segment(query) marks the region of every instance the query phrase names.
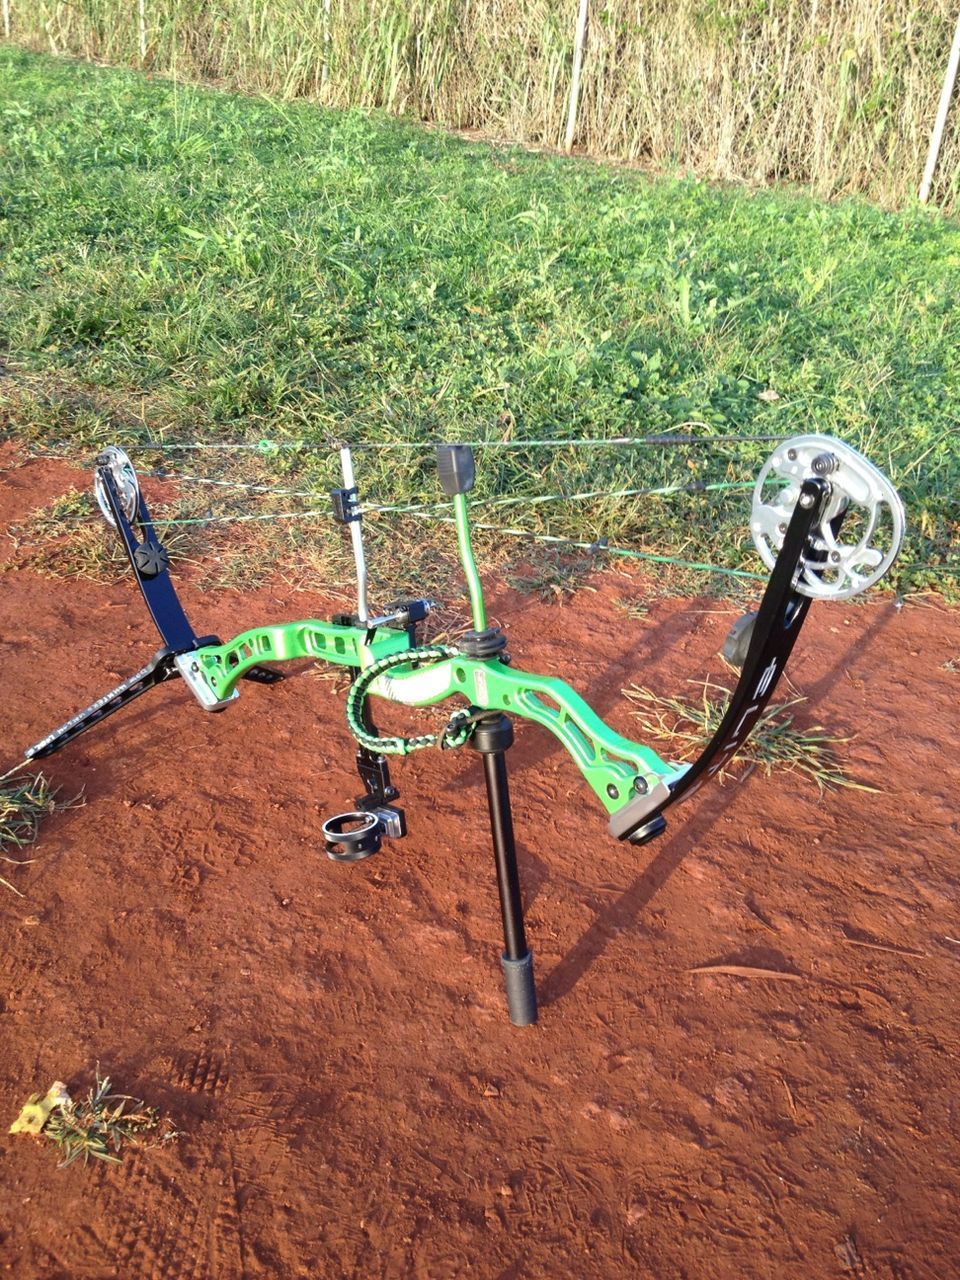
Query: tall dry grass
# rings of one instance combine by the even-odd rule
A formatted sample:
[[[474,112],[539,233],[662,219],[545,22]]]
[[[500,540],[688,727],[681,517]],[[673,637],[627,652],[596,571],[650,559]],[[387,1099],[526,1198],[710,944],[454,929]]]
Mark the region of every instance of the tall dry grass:
[[[576,146],[592,153],[719,178],[796,181],[826,195],[857,191],[889,204],[904,204],[917,190],[955,20],[955,0],[593,0],[589,22]],[[564,130],[577,0],[146,0],[147,65],[158,71],[286,96],[307,96],[335,106],[371,106],[527,143],[557,145]],[[134,66],[140,62],[137,0],[10,0],[14,40],[35,47]],[[948,133],[932,198],[946,208],[956,207],[960,170],[960,108]]]

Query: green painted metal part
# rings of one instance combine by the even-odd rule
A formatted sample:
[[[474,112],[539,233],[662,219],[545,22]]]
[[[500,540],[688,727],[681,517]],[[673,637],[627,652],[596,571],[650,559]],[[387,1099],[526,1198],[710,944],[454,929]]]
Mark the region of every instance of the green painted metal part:
[[[368,645],[365,629],[314,620],[306,620],[257,627],[245,632],[226,644],[205,646],[196,652],[196,660],[205,677],[219,698],[229,698],[237,683],[250,668],[261,663],[313,659],[359,668],[368,662],[409,647],[406,631],[382,629],[375,634]]]
[[[460,694],[468,705],[515,714],[543,726],[558,738],[608,812],[615,812],[639,792],[652,789],[659,781],[672,781],[686,770],[667,764],[654,750],[625,738],[609,727],[574,689],[560,679],[521,671],[494,659],[478,660],[463,657],[444,660],[418,671],[414,670],[383,676],[374,683],[372,692],[407,705],[428,706]]]
[[[459,694],[466,705],[514,714],[544,726],[560,741],[608,812],[615,812],[640,791],[677,778],[684,770],[665,763],[652,749],[626,739],[610,728],[569,685],[558,679],[517,670],[495,658],[483,660],[453,657],[419,668],[402,667],[377,679],[370,692],[406,706],[429,706]],[[315,659],[358,668],[410,647],[406,631],[381,629],[368,641],[364,628],[308,620],[254,628],[223,645],[206,646],[196,652],[196,662],[220,700],[229,696],[239,679],[252,666],[266,662]]]
[[[454,697],[462,698],[466,706],[516,715],[543,726],[560,741],[608,812],[616,812],[636,796],[681,776],[685,770],[667,764],[651,749],[626,739],[610,728],[570,686],[558,679],[516,670],[497,657],[478,659],[456,656],[418,663],[415,654],[410,664],[401,663],[373,679],[369,693],[408,706],[427,707]],[[406,629],[381,628],[372,634],[362,627],[310,620],[253,628],[226,644],[205,646],[192,656],[219,701],[227,699],[246,670],[261,663],[311,659],[331,662],[359,669],[412,649]],[[470,596],[474,629],[479,632],[487,628],[482,586],[471,544],[468,504],[464,494],[455,494],[453,503],[460,557]],[[398,755],[424,745],[421,737],[383,739],[382,751]]]

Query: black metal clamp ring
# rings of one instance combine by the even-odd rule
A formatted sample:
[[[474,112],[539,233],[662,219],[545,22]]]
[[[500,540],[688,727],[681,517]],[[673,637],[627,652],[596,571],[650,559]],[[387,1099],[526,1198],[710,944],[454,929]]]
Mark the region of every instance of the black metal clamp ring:
[[[333,861],[348,862],[360,860],[380,851],[382,839],[382,830],[380,820],[376,814],[362,811],[351,811],[330,818],[321,825],[327,856]]]

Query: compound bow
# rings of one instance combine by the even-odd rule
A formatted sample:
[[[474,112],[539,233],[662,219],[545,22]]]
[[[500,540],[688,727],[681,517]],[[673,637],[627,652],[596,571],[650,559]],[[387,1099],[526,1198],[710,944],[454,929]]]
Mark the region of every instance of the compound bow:
[[[123,450],[113,445],[98,455],[93,488],[103,516],[119,535],[164,646],[145,667],[25,751],[27,759],[46,757],[159,683],[182,677],[205,711],[218,711],[237,698],[240,679],[270,683],[283,677],[263,664],[310,658],[346,666],[355,672],[346,701],[347,724],[358,744],[357,765],[364,790],[354,809],[322,823],[326,852],[335,861],[357,861],[378,851],[384,837],[402,837],[407,828],[386,758],[431,746],[454,748],[470,744],[483,758],[505,939],[502,959],[510,1019],[519,1026],[535,1022],[537,1012],[532,960],[525,935],[505,761],[513,736],[511,715],[531,720],[557,736],[608,813],[611,835],[640,846],[664,832],[666,810],[689,797],[726,765],[755,727],[782,673],[813,599],[847,599],[879,581],[890,568],[903,542],[903,504],[890,482],[847,444],[826,437],[808,434],[778,445],[761,471],[754,493],[750,528],[760,556],[772,571],[758,610],[737,621],[723,651],[742,671],[722,722],[698,759],[687,767],[667,763],[652,749],[615,733],[563,680],[520,670],[511,664],[503,631],[487,622],[481,583],[472,551],[467,496],[474,483],[474,458],[469,445],[437,445],[440,485],[453,504],[460,558],[470,595],[473,626],[454,644],[420,644],[417,630],[435,603],[425,598],[399,601],[379,615],[370,614],[359,502],[350,449],[340,449],[344,486],[331,492],[334,518],[350,530],[358,581],[357,611],[328,621],[308,620],[255,626],[227,642],[194,634],[168,573],[168,557],[153,527],[133,466]],[[411,736],[381,736],[372,720],[368,695],[417,708],[456,698],[460,704],[439,732]]]

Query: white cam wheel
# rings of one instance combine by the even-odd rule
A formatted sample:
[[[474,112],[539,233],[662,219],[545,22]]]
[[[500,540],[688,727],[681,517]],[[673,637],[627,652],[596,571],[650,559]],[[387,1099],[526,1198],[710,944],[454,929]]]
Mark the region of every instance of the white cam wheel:
[[[814,533],[815,543],[826,559],[804,563],[795,590],[814,599],[848,599],[871,587],[886,575],[901,549],[906,522],[902,500],[889,480],[855,450],[838,439],[808,434],[780,444],[762,468],[754,491],[750,525],[753,540],[765,565],[772,570],[804,481],[814,475],[827,479],[831,490],[821,523]],[[839,515],[844,517],[836,535],[830,525]]]
[[[132,463],[123,449],[117,446],[108,446],[97,456],[97,467],[108,467],[120,498],[121,508],[128,521],[133,522],[137,513],[139,501],[139,482]],[[116,524],[99,471],[95,471],[94,480],[94,494],[101,512],[109,525],[115,529]]]

